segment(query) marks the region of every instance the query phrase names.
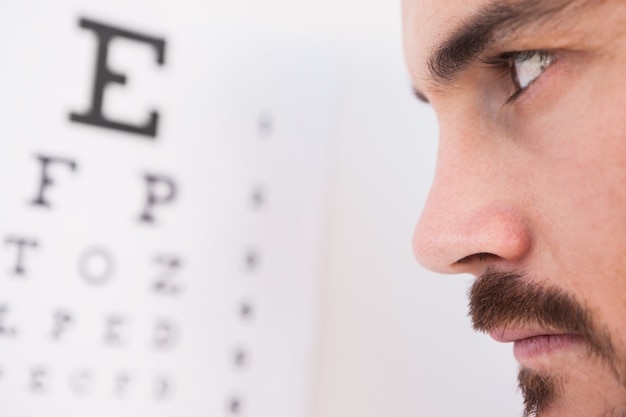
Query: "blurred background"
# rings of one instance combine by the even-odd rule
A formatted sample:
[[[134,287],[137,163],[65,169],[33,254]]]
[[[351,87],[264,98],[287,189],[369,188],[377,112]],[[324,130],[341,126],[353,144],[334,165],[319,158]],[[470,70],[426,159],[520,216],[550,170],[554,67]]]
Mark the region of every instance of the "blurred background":
[[[148,1],[28,0],[0,4],[0,49],[4,57],[0,69],[0,196],[0,414],[29,417],[120,416],[256,416],[260,417],[497,416],[520,414],[511,349],[472,332],[465,301],[471,277],[441,277],[419,268],[411,254],[411,235],[433,175],[437,141],[436,116],[413,97],[402,57],[399,1],[379,0]]]

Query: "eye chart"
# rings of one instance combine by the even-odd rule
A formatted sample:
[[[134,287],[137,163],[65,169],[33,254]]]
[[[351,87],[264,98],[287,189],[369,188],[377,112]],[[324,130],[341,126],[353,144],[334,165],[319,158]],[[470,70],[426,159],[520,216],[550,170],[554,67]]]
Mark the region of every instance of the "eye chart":
[[[183,1],[168,9],[163,2],[47,2],[26,1],[0,5],[0,48],[3,54],[0,82],[0,340],[0,415],[9,417],[140,416],[307,416],[313,365],[314,305],[320,260],[336,76],[328,48],[277,34],[248,31],[211,18],[212,6]],[[176,15],[176,8],[196,7],[197,19],[187,20]]]

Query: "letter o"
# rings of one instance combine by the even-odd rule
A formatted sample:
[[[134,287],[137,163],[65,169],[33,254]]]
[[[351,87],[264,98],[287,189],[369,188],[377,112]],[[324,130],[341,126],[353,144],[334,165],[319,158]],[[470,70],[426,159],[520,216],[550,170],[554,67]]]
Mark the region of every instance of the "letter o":
[[[101,285],[109,281],[113,273],[114,267],[114,263],[110,254],[105,250],[101,248],[90,248],[81,255],[78,267],[81,277],[88,283],[94,285]]]

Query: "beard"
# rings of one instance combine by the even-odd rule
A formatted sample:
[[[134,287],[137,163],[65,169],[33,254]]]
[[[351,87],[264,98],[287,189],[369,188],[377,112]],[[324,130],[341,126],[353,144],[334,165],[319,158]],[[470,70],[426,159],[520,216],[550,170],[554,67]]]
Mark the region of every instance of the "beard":
[[[626,368],[616,353],[608,329],[598,326],[595,322],[591,311],[565,291],[526,279],[521,274],[500,272],[490,269],[475,281],[469,293],[469,307],[474,329],[483,332],[489,332],[497,328],[519,328],[539,326],[560,333],[574,335],[582,341],[587,350],[588,356],[604,363],[622,386],[626,387]],[[519,387],[524,399],[524,417],[539,416],[562,396],[565,382],[562,377],[522,367],[518,376]]]
[[[539,416],[546,408],[556,400],[561,392],[562,386],[562,381],[558,378],[546,374],[542,374],[529,369],[522,367],[518,375],[518,380],[519,388],[522,393],[524,400],[524,408],[523,417]]]

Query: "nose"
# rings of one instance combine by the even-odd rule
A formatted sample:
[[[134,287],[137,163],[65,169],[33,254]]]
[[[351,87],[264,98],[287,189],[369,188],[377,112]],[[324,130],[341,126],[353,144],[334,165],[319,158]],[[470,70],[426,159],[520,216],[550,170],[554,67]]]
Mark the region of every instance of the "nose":
[[[528,255],[531,245],[531,234],[528,220],[523,213],[524,191],[523,177],[516,169],[517,164],[515,152],[510,152],[496,141],[484,140],[451,140],[445,137],[442,126],[436,173],[426,204],[416,227],[413,240],[414,254],[419,263],[430,270],[441,273],[471,273],[477,276],[494,263],[505,264],[509,267],[522,260]]]

